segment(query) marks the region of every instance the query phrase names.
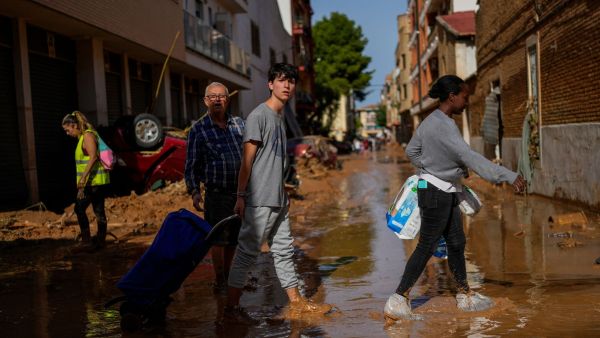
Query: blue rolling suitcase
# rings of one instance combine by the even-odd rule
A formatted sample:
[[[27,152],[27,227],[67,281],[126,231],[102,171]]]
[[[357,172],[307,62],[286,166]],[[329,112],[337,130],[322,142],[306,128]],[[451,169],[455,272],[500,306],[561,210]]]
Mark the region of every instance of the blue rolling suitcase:
[[[176,212],[169,213],[165,219],[153,242],[131,270],[126,273],[116,285],[125,295],[114,299],[107,303],[106,308],[122,300],[120,309],[122,329],[126,331],[135,331],[145,325],[162,323],[165,319],[166,309],[171,301],[170,295],[179,289],[184,280],[204,257],[212,245],[213,240],[229,221],[238,215],[233,215],[221,221],[213,227],[200,217],[184,208]]]

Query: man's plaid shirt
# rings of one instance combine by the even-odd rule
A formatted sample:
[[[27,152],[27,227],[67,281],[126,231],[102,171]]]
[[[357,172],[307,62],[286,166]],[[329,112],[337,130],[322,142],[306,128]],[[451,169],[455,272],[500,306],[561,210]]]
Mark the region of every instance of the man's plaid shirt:
[[[188,192],[198,191],[201,182],[210,187],[223,189],[227,191],[233,191],[237,190],[238,174],[241,162],[242,150],[242,140],[244,129],[244,122],[241,118],[234,116],[228,116],[225,130],[213,122],[207,113],[192,126],[188,136],[187,149],[187,155],[185,167],[185,180]]]

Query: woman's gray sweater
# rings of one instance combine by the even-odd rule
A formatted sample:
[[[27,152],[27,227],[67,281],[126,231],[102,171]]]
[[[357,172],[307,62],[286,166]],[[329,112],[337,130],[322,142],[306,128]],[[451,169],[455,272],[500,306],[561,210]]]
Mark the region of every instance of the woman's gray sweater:
[[[419,169],[419,173],[430,174],[442,180],[452,183],[460,183],[460,179],[467,175],[467,168],[471,169],[483,178],[494,183],[507,182],[512,184],[519,175],[502,166],[493,163],[478,153],[472,150],[468,144],[464,141],[453,119],[449,117],[437,108],[419,126],[410,141],[406,149],[406,153],[413,165]]]

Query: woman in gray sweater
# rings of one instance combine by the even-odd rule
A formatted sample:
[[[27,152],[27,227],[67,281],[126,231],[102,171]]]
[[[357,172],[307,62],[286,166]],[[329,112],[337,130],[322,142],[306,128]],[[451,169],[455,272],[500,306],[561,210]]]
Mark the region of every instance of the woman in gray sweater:
[[[424,269],[442,235],[446,241],[448,253],[448,264],[458,287],[456,298],[458,308],[464,311],[481,311],[493,306],[493,300],[469,289],[466,272],[464,252],[466,241],[456,192],[462,192],[461,178],[468,176],[468,167],[485,179],[494,183],[507,182],[512,184],[516,192],[522,192],[525,188],[525,182],[520,175],[490,161],[470,148],[463,139],[451,115],[461,113],[468,104],[469,93],[467,84],[457,76],[447,75],[438,79],[429,92],[429,97],[440,99],[440,106],[421,123],[406,148],[406,152],[414,166],[418,168],[419,180],[417,190],[419,207],[421,211],[421,227],[418,245],[408,261],[401,281],[395,293],[390,296],[384,308],[385,317],[393,320],[413,318],[408,297],[409,292]]]

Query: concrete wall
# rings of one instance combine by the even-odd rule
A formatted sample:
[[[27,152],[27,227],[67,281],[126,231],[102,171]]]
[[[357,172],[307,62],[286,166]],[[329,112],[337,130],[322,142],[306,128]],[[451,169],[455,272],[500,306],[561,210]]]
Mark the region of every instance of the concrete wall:
[[[469,42],[457,41],[455,46],[456,68],[456,75],[464,79],[466,79],[477,71],[476,52],[476,48],[473,42]]]
[[[540,168],[536,170],[534,174],[533,187],[534,191],[543,195],[562,198],[581,202],[593,206],[600,207],[600,152],[597,147],[600,143],[600,123],[591,123],[587,124],[569,124],[557,126],[550,126],[542,127],[542,155]]]
[[[251,54],[251,86],[249,90],[244,90],[240,92],[240,109],[242,116],[246,117],[256,106],[263,102],[269,97],[270,93],[268,89],[268,71],[270,67],[270,49],[272,48],[276,54],[276,62],[283,62],[283,54],[285,54],[289,63],[293,62],[292,53],[292,40],[285,28],[281,17],[281,13],[276,0],[266,0],[260,2],[254,1],[248,4],[248,15],[237,15],[237,22],[238,22],[236,35],[240,37],[239,43],[241,47],[251,53],[252,48],[251,31],[250,33],[251,20],[259,26],[260,42],[260,57],[253,54]],[[290,106],[295,107],[293,99]]]
[[[600,207],[600,155],[597,146],[600,142],[600,123],[591,123],[587,124],[572,124],[542,127],[542,156],[541,161],[537,161],[535,165],[532,186],[532,192],[550,197],[556,197],[576,201],[593,206]],[[518,161],[521,154],[521,138],[503,138],[502,143],[502,165],[517,172]],[[480,153],[484,153],[484,145],[482,137],[471,137],[471,148]]]
[[[324,126],[331,123],[330,133],[332,137],[339,141],[343,141],[349,129],[348,122],[348,99],[346,95],[342,95],[339,100],[337,110],[332,114],[333,121],[329,121],[329,114],[324,114],[323,121]]]

